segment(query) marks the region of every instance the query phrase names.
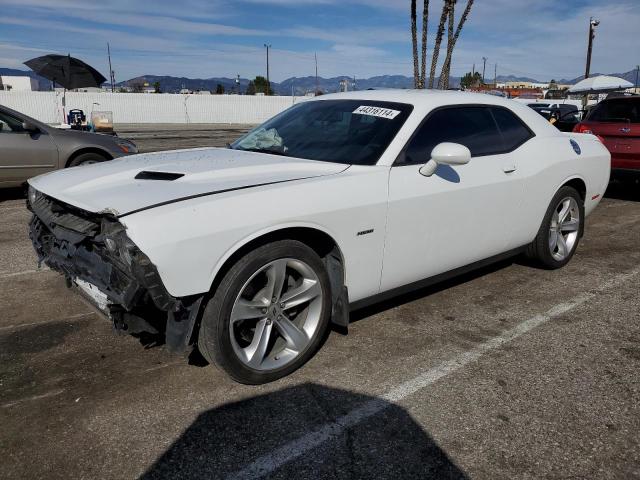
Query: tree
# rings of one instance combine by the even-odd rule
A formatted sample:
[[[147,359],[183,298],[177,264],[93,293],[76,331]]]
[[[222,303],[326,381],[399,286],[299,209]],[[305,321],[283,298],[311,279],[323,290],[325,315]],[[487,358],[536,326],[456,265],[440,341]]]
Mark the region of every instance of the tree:
[[[428,20],[429,4],[429,0],[424,0],[423,5],[422,33],[422,37],[421,60],[421,74],[420,78],[421,84],[421,88],[425,88],[426,82],[426,62],[427,40]]]
[[[441,14],[439,23],[436,35],[431,65],[429,83],[429,89],[433,88],[436,67],[437,65],[439,53],[444,33],[445,23],[447,19],[449,11],[450,5],[450,0],[445,0]]]
[[[558,85],[555,79],[552,79],[549,84],[549,89],[552,90],[556,90],[558,89]]]
[[[248,95],[255,95],[256,91],[256,87],[254,82],[253,81],[249,81],[245,94]]]
[[[160,83],[161,82],[157,81],[153,83],[154,91],[154,93],[161,93],[161,88]]]
[[[256,76],[253,82],[255,86],[255,91],[258,93],[263,93],[266,95],[272,95],[273,93],[270,84],[265,77],[261,76]]]
[[[462,78],[460,83],[462,88],[471,88],[479,86],[482,84],[482,75],[478,72],[474,72],[472,75],[472,72],[467,72]]]
[[[452,37],[451,34],[453,29],[454,19],[454,9],[456,0],[450,0],[451,4],[449,12],[449,33],[446,57],[443,66],[440,78],[440,84],[441,88],[448,88],[449,85],[450,73],[453,51],[458,38],[471,10],[474,0],[468,0],[466,7],[459,21],[454,35]]]
[[[144,88],[144,86],[142,82],[136,82],[131,85],[132,91],[134,93],[142,93]]]
[[[449,4],[448,12],[447,33],[447,54],[445,58],[439,79],[438,86],[439,89],[444,89],[448,88],[448,75],[446,72],[446,67],[447,59],[449,55],[449,48],[452,44],[454,33],[455,8],[456,0],[447,0]]]
[[[219,83],[218,83],[216,87],[215,93],[219,95],[223,94],[225,93],[225,89],[223,85]]]
[[[419,60],[418,53],[417,30],[417,23],[416,0],[411,0],[411,10],[410,14],[411,20],[411,28],[413,55],[414,71],[414,88],[424,88],[425,84],[426,60],[427,38],[429,0],[424,0],[423,7],[422,32],[421,45],[421,55]]]

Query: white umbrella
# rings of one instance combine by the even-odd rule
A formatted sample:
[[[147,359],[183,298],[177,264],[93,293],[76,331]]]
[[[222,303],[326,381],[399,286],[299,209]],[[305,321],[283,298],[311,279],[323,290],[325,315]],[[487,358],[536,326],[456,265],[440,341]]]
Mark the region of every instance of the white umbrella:
[[[592,77],[582,80],[567,90],[570,93],[581,93],[585,94],[594,93],[603,93],[627,89],[633,87],[633,84],[621,78],[617,77],[601,75],[601,76]]]

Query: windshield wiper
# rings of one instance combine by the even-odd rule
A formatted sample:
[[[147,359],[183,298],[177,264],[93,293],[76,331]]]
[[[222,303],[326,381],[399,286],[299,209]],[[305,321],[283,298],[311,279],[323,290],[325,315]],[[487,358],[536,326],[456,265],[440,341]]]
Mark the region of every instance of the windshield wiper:
[[[253,148],[238,148],[238,150],[253,152],[270,154],[284,156],[289,156],[288,154],[282,151],[276,150],[267,149]]]

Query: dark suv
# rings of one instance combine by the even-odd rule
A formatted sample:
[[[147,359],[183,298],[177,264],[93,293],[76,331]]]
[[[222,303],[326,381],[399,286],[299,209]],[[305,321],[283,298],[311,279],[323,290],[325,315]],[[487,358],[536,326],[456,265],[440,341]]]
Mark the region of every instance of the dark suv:
[[[612,175],[619,178],[631,176],[635,178],[640,178],[640,96],[632,96],[628,97],[620,97],[604,100],[590,110],[583,121],[574,127],[574,132],[581,133],[590,133],[600,136],[611,154],[612,162]]]

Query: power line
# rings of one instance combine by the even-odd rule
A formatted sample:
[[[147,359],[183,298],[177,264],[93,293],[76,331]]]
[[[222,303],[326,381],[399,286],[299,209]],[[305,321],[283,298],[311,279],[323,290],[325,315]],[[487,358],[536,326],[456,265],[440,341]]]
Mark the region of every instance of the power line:
[[[112,67],[111,59],[110,48],[109,42],[107,42],[108,55],[109,71],[111,87],[112,94],[114,92],[115,84],[115,76]]]
[[[314,53],[315,65],[315,78],[316,88],[315,95],[317,95],[319,90],[318,70],[317,55],[317,53]]]
[[[266,44],[265,42],[264,47],[266,47],[266,60],[267,80],[267,92],[264,93],[268,96],[270,89],[270,82],[269,61],[269,49],[271,48],[271,44]]]
[[[485,73],[487,57],[482,57],[483,61],[483,66],[482,81],[483,86],[485,82]]]

